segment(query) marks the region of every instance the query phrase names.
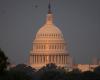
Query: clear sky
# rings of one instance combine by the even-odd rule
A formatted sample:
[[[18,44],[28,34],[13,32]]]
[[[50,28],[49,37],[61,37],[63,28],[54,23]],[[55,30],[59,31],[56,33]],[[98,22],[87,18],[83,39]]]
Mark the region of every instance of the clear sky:
[[[54,16],[54,20],[55,24],[59,27],[63,34],[65,39],[69,46],[69,51],[71,56],[72,56],[76,63],[91,63],[93,57],[95,57],[100,58],[100,0],[52,0],[52,9]],[[32,41],[34,40],[36,32],[37,32],[40,27],[44,24],[47,12],[48,7],[48,0],[0,0],[0,48],[2,48],[5,53],[9,58],[9,61],[14,64],[25,63],[29,62],[28,61],[29,54],[32,47]]]

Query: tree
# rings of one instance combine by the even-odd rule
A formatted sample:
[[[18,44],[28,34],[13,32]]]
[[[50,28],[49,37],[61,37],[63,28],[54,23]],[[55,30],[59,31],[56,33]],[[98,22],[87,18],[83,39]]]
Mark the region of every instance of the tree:
[[[0,49],[0,75],[3,74],[7,69],[8,64],[9,66],[8,57],[5,56],[4,52]]]
[[[73,69],[71,72],[79,74],[77,73],[81,73],[81,71],[77,68]]]
[[[68,74],[66,75],[68,79],[69,80],[82,80],[82,74],[80,70],[77,68],[75,68],[71,71],[66,73]]]
[[[95,68],[94,71],[96,73],[100,75],[100,66],[99,66]]]
[[[32,80],[32,78],[30,76],[23,72],[15,70],[11,70],[7,72],[9,73],[6,75],[6,79],[4,80]]]
[[[37,77],[38,76],[40,80],[67,80],[66,74],[64,69],[56,66],[55,64],[51,63],[52,64],[48,64],[40,69],[37,73]]]
[[[10,79],[19,80],[30,80],[34,79],[34,77],[35,69],[25,64],[19,64],[15,66],[16,67],[11,68],[9,72],[10,76]]]
[[[91,71],[86,71],[82,73],[83,77],[83,80],[100,80],[99,76],[100,77],[100,76],[97,75],[97,74]]]

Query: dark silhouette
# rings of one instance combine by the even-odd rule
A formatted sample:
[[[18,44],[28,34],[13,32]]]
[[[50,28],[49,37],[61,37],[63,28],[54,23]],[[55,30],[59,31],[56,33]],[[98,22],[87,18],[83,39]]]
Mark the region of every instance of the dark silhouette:
[[[100,76],[99,76],[94,72],[90,71],[86,71],[82,73],[83,77],[82,79],[85,80],[100,80]]]
[[[95,71],[88,71],[82,72],[78,69],[76,68],[71,71],[69,71],[64,68],[57,66],[56,65],[52,63],[48,64],[47,65],[42,67],[41,69],[37,70],[36,69],[29,66],[25,64],[19,64],[14,67],[7,69],[7,68],[9,64],[8,59],[9,58],[5,56],[4,52],[0,49],[0,80],[100,80],[100,66],[97,67],[93,70]]]
[[[100,75],[100,66],[99,66],[95,68],[94,71],[96,73]]]
[[[36,70],[33,68],[25,64],[19,64],[14,67],[10,69],[11,74],[15,75],[14,76],[14,80],[30,80],[34,79],[34,74]],[[17,78],[16,76],[17,74]],[[19,76],[19,77],[18,78],[18,76]]]
[[[9,66],[8,57],[6,57],[6,56],[2,50],[0,48],[0,75],[3,75],[7,69],[8,64]]]
[[[37,71],[37,75],[39,75],[38,78],[38,79],[43,80],[67,80],[66,73],[65,69],[61,68],[62,67],[57,67],[55,64],[51,63],[52,64],[48,64],[40,69],[41,70]]]

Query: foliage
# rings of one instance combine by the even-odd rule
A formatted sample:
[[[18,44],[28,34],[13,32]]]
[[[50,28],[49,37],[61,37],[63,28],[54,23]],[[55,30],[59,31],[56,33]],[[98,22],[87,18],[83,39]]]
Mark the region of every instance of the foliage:
[[[35,71],[35,69],[31,67],[26,65],[27,64],[19,64],[14,67],[10,69],[10,70],[14,76],[16,78],[17,78],[16,75],[20,77],[16,80],[28,80],[34,79],[33,78]],[[20,73],[20,74],[19,75],[19,73]],[[22,79],[20,79],[20,78],[21,78]]]
[[[96,73],[100,75],[100,66],[99,66],[95,68],[94,71]]]
[[[0,75],[4,74],[4,73],[7,69],[8,64],[9,66],[8,57],[5,56],[4,52],[0,49]]]
[[[9,69],[8,71],[7,68],[7,67],[9,63],[8,61],[8,57],[6,57],[4,53],[0,48],[0,80],[100,80],[100,66],[97,67],[93,70],[95,71],[88,71],[82,72],[78,69],[73,69],[73,70],[69,72],[65,69],[61,67],[59,67],[52,63],[51,64],[47,64],[47,65],[42,67],[41,69],[37,70],[36,69],[29,66],[25,64],[19,64],[14,67]]]
[[[77,74],[82,72],[77,68],[76,68],[74,69],[70,72],[75,73]]]
[[[0,48],[0,80],[32,80],[32,78],[34,71],[36,70],[31,67],[24,64],[20,64],[15,67],[8,70],[7,68],[9,64],[8,60],[8,56],[7,58],[4,53]]]
[[[26,74],[26,73],[20,71],[14,70],[10,70],[7,74],[7,79],[10,80],[31,80],[31,77],[27,75]]]
[[[90,71],[86,71],[82,73],[83,75],[83,80],[100,80],[100,76],[95,73],[95,72]]]
[[[52,64],[48,64],[40,69],[37,73],[38,76],[39,74],[39,79],[44,80],[67,80],[65,69],[61,68],[62,67],[57,67],[55,64],[51,63]]]

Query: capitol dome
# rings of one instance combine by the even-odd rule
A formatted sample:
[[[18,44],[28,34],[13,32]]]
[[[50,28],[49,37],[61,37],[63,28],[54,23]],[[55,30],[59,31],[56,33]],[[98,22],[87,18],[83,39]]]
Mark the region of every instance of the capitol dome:
[[[38,30],[40,31],[38,31],[36,36],[38,37],[39,35],[40,37],[44,35],[49,36],[58,36],[62,37],[62,32],[58,29],[60,28],[58,28],[53,24],[51,25],[45,25]]]
[[[68,64],[68,58],[69,54],[68,53],[68,49],[67,45],[64,40],[63,35],[59,28],[56,26],[55,25],[53,22],[53,15],[51,11],[50,5],[49,3],[49,8],[45,23],[38,31],[36,34],[36,36],[33,42],[33,46],[31,51],[30,54],[30,65],[35,68],[38,69],[46,65],[46,64],[53,63],[57,65],[57,66],[61,66],[63,67]]]
[[[46,22],[38,31],[36,35],[36,39],[39,38],[45,38],[43,37],[48,38],[50,38],[50,39],[55,38],[55,39],[58,38],[62,38],[63,40],[63,35],[59,28],[55,26],[55,24],[53,22],[53,18],[52,14],[48,14],[47,17]],[[50,19],[49,20],[49,18],[50,18]],[[53,38],[51,38],[51,37],[52,37]]]

